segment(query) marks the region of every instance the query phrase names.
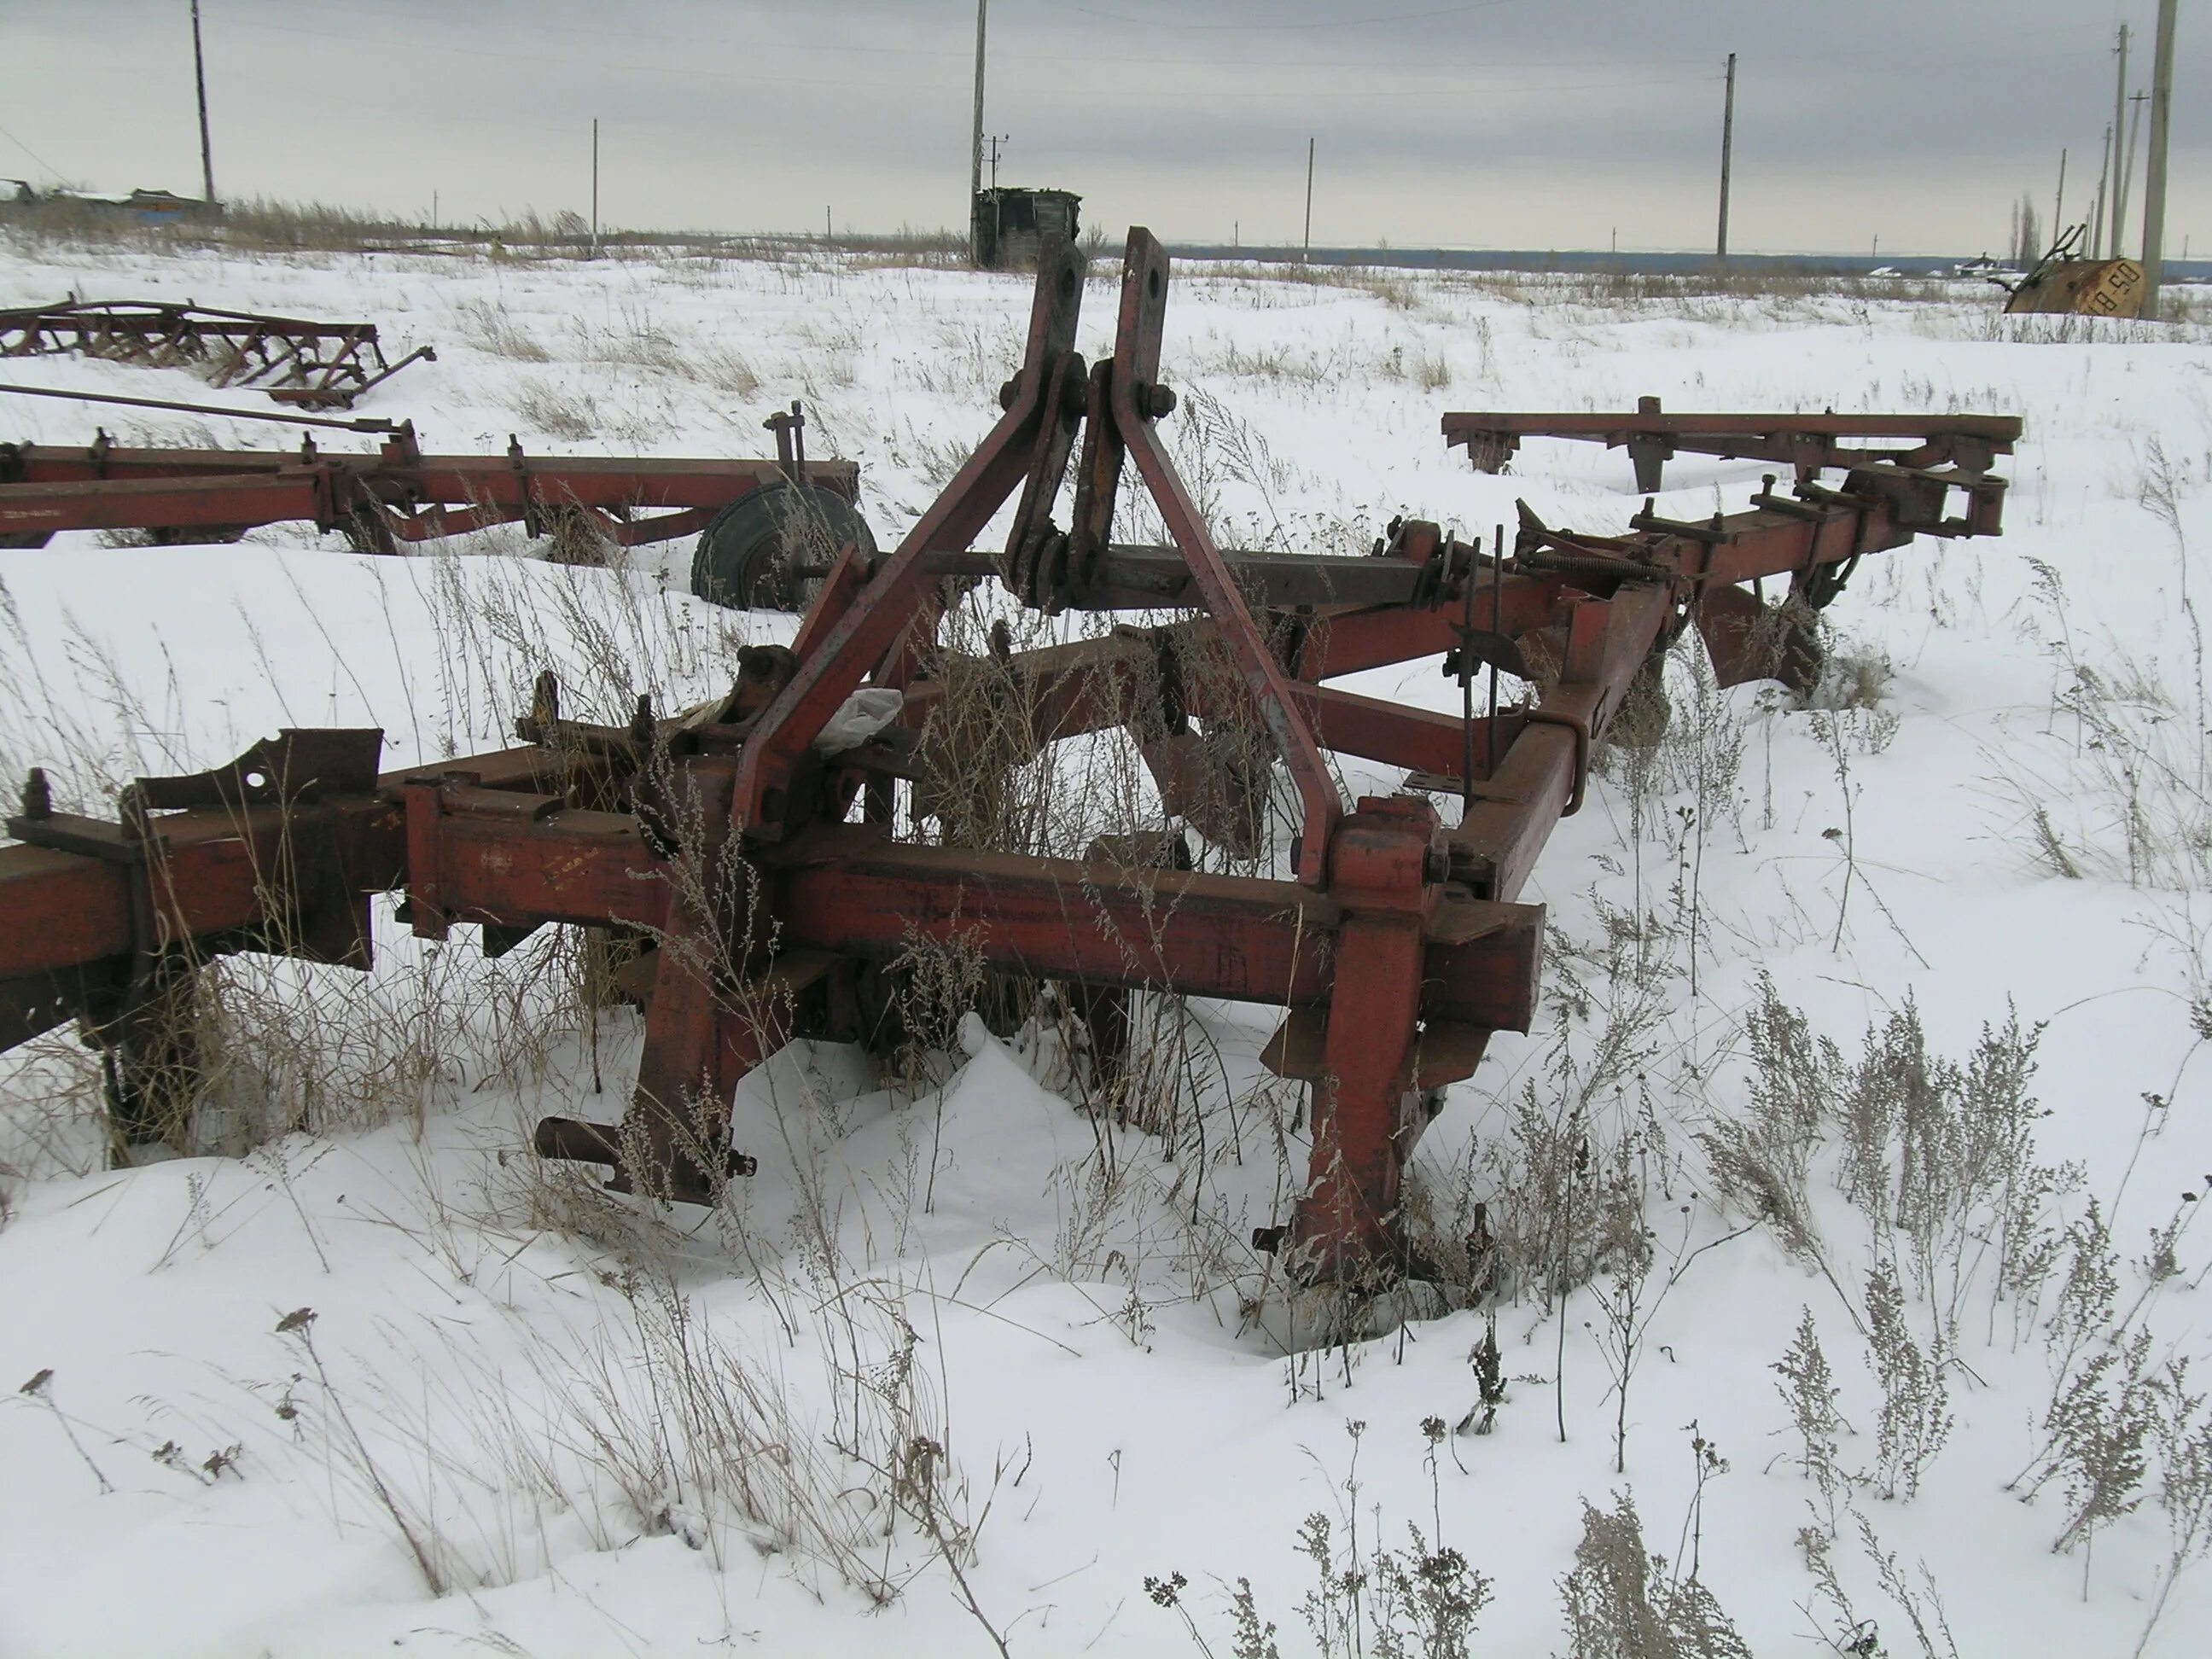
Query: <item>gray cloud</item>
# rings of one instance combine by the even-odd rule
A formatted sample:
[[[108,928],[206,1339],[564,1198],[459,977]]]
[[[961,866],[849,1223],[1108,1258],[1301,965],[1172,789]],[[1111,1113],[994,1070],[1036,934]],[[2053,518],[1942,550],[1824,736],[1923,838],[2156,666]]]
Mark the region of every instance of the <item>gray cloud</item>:
[[[1317,240],[1523,246],[1703,245],[1712,222],[1723,57],[1741,54],[1734,240],[1741,248],[1969,250],[2001,241],[2010,201],[2028,190],[2048,216],[2061,146],[2069,148],[2069,217],[2085,208],[2112,100],[2111,30],[2123,17],[2137,27],[2136,80],[2147,85],[2153,6],[2042,0],[1503,0],[1455,6],[1435,0],[995,0],[987,126],[1009,136],[1003,179],[1080,190],[1094,223],[1148,222],[1170,237],[1294,240],[1303,210],[1305,140],[1318,141]],[[459,217],[586,204],[591,118],[603,122],[603,211],[623,224],[800,229],[835,217],[860,229],[957,223],[965,183],[974,13],[969,0],[644,0],[618,7],[568,0],[204,0],[218,185],[227,192],[339,201]],[[0,0],[0,173],[191,190],[198,180],[185,0]],[[2196,90],[2212,71],[2212,21],[2184,15],[2179,42],[2170,225],[2212,244],[2212,124]]]

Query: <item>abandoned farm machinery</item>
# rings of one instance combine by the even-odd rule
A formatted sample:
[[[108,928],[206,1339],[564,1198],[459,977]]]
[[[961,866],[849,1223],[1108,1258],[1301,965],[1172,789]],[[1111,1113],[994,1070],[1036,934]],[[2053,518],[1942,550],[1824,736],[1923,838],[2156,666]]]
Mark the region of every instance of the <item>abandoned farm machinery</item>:
[[[1694,627],[1723,685],[1771,676],[1807,689],[1818,662],[1810,614],[1835,599],[1860,558],[1916,539],[1998,534],[2005,483],[1987,469],[2020,430],[2007,418],[1599,417],[1569,434],[1627,443],[1641,465],[1659,443],[1796,461],[1788,488],[1770,477],[1744,510],[1683,522],[1640,511],[1620,534],[1553,529],[1524,509],[1511,544],[1469,544],[1428,521],[1401,520],[1372,557],[1223,550],[1206,528],[1162,436],[1177,400],[1161,373],[1170,260],[1148,231],[1128,239],[1112,355],[1089,364],[1073,349],[1085,264],[1065,242],[1042,253],[1024,360],[993,429],[893,550],[878,556],[854,518],[803,577],[811,598],[791,647],[749,647],[727,696],[688,715],[595,726],[566,717],[550,676],[519,726],[519,746],[380,774],[377,730],[288,730],[214,771],[131,785],[113,822],[58,811],[33,773],[0,855],[0,1043],[75,1021],[106,1054],[118,1139],[148,1135],[191,1069],[164,1024],[163,1006],[215,953],[258,950],[368,969],[371,895],[395,892],[416,935],[472,930],[493,954],[549,923],[623,930],[645,943],[628,979],[646,1008],[641,1069],[620,1123],[543,1121],[538,1152],[605,1166],[620,1190],[706,1204],[751,1164],[729,1141],[730,1103],[741,1079],[794,1036],[868,1041],[883,1013],[882,975],[915,941],[956,942],[996,973],[1060,984],[1101,1068],[1118,1064],[1139,992],[1235,1000],[1284,1011],[1263,1061],[1310,1090],[1311,1169],[1290,1215],[1255,1239],[1319,1275],[1402,1260],[1395,1224],[1402,1173],[1441,1086],[1472,1075],[1495,1033],[1526,1032],[1536,1009],[1544,911],[1520,897],[1546,838],[1583,805],[1594,755],[1647,692],[1656,654]],[[922,834],[946,793],[1085,735],[1124,730],[1136,741],[1171,830],[1099,839],[1080,859],[978,849]],[[1022,651],[998,631],[989,657],[998,715],[981,729],[941,720],[957,665],[939,636],[951,598],[986,580],[1034,611],[1149,612],[1143,624]],[[1439,656],[1462,688],[1458,713],[1409,708],[1330,684],[1364,669]],[[1279,776],[1297,822],[1287,859],[1255,875],[1194,868],[1186,828],[1260,870],[1259,824]],[[1552,417],[1451,415],[1444,430],[1491,466]],[[1329,766],[1331,751],[1403,770],[1405,787],[1346,802]],[[1123,496],[1141,496],[1166,532],[1160,545],[1119,545],[1109,535]],[[258,489],[258,483],[137,474],[137,489]],[[1016,504],[1003,550],[974,545],[1009,501]],[[793,570],[740,598],[804,598]],[[1498,707],[1498,675],[1523,683],[1525,701]],[[782,542],[757,530],[741,538],[744,557]],[[1853,434],[1882,441],[1870,455],[1838,447]],[[1073,469],[1068,520],[1053,516]]]

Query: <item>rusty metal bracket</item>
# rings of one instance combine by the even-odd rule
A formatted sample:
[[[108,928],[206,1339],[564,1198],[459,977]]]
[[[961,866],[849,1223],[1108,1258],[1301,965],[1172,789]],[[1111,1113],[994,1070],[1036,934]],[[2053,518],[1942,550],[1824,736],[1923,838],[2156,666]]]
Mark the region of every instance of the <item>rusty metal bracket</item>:
[[[1552,725],[1567,729],[1576,739],[1571,790],[1560,817],[1572,817],[1581,810],[1585,796],[1592,747],[1592,738],[1589,720],[1580,716],[1562,711],[1547,710],[1540,704],[1520,710],[1520,717],[1524,725]]]

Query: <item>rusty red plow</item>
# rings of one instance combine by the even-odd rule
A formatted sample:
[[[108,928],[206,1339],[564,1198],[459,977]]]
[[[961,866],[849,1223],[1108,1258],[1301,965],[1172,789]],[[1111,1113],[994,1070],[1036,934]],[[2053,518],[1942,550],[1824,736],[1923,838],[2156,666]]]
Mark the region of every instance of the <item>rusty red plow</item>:
[[[1442,1086],[1472,1075],[1495,1033],[1527,1031],[1536,1011],[1544,913],[1519,897],[1547,836],[1585,801],[1594,757],[1650,694],[1658,659],[1686,628],[1701,634],[1721,684],[1778,676],[1806,685],[1818,666],[1814,613],[1836,599],[1859,559],[1915,540],[1998,533],[2005,484],[1988,471],[1990,433],[1943,447],[1959,420],[1880,423],[1893,447],[1822,483],[1823,448],[1785,491],[1771,477],[1743,510],[1685,522],[1639,514],[1624,534],[1553,528],[1525,511],[1510,544],[1462,542],[1431,522],[1401,520],[1370,557],[1236,551],[1216,545],[1163,439],[1177,400],[1161,374],[1170,260],[1144,230],[1129,237],[1112,355],[1091,364],[1073,349],[1085,262],[1064,244],[1042,258],[1024,360],[992,430],[894,550],[880,556],[856,534],[826,563],[792,647],[749,647],[728,696],[705,709],[601,726],[567,718],[549,677],[510,749],[380,775],[377,731],[289,731],[210,773],[135,784],[113,822],[55,811],[35,774],[0,855],[0,1042],[16,1042],[71,1019],[111,1057],[111,1106],[124,1138],[144,1131],[155,1080],[177,1070],[160,1036],[162,1001],[216,952],[269,950],[367,969],[370,895],[395,892],[416,934],[473,931],[494,954],[549,923],[623,930],[642,947],[627,980],[645,1006],[641,1066],[621,1122],[543,1121],[538,1152],[605,1166],[621,1188],[707,1204],[750,1164],[728,1140],[731,1099],[741,1079],[795,1036],[866,1041],[881,1024],[884,975],[920,945],[956,945],[992,973],[1060,985],[1103,1068],[1117,1064],[1136,994],[1228,999],[1283,1011],[1263,1061],[1310,1090],[1311,1167],[1288,1217],[1258,1238],[1317,1274],[1401,1261],[1401,1182]],[[1079,858],[944,845],[944,796],[1073,738],[1124,731],[1135,742],[1169,823],[1161,832],[1100,838]],[[949,603],[988,581],[1036,611],[1139,611],[1144,624],[988,657],[1000,718],[981,738],[945,719],[959,664],[940,638]],[[1461,687],[1456,713],[1414,708],[1331,684],[1362,669],[1438,657]],[[1344,799],[1331,754],[1404,772],[1397,791]],[[1116,505],[1140,495],[1166,532],[1158,545],[1114,543]],[[1268,799],[1293,803],[1287,856],[1268,866],[1256,832]],[[1012,527],[1001,550],[975,544],[1010,501]],[[1195,868],[1184,830],[1200,831],[1224,868]],[[1222,732],[1254,734],[1261,761],[1238,763]],[[1446,431],[1482,431],[1482,416],[1452,416]],[[848,729],[866,705],[881,729]],[[1501,676],[1525,690],[1500,708]]]

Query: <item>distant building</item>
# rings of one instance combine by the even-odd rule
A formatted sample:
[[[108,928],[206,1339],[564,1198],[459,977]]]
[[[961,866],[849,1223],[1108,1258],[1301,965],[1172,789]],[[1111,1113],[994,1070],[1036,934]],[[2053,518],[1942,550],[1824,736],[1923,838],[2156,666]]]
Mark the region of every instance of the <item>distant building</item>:
[[[1079,196],[1070,191],[1005,186],[980,190],[974,198],[971,223],[975,262],[981,268],[995,269],[1035,262],[1042,239],[1056,234],[1072,241],[1078,236]]]
[[[156,222],[201,215],[208,210],[209,204],[201,199],[182,197],[164,190],[134,189],[118,204],[146,222]]]
[[[135,189],[126,193],[106,193],[58,187],[40,194],[26,181],[0,179],[0,210],[21,213],[77,211],[125,218],[149,224],[167,223],[184,219],[220,215],[220,207],[163,190]]]

